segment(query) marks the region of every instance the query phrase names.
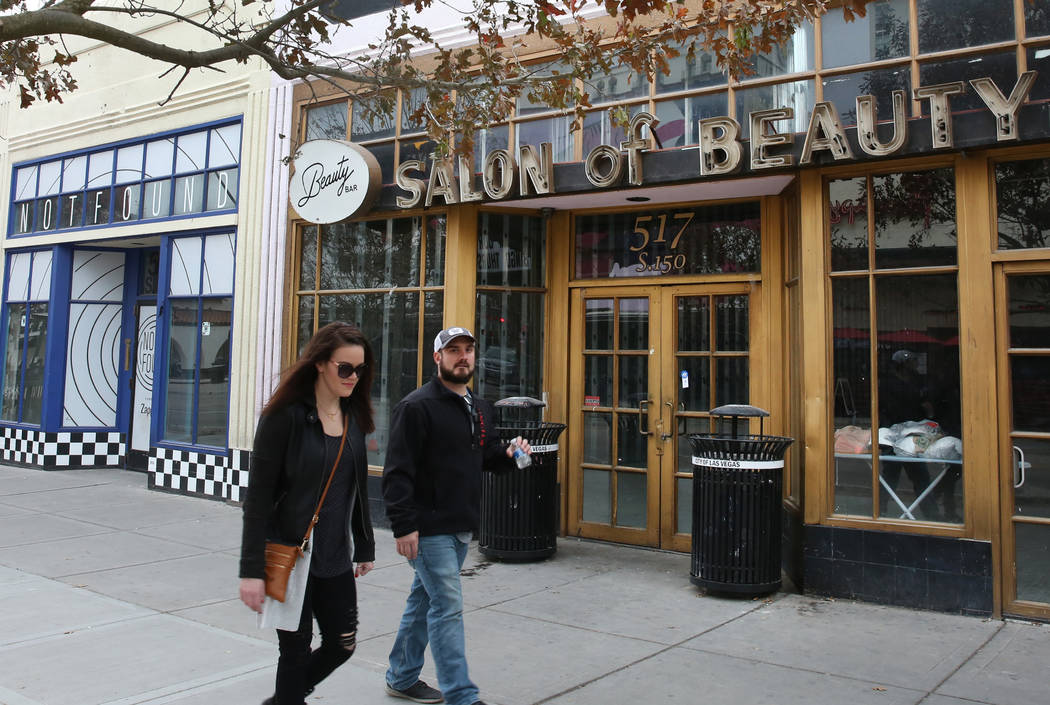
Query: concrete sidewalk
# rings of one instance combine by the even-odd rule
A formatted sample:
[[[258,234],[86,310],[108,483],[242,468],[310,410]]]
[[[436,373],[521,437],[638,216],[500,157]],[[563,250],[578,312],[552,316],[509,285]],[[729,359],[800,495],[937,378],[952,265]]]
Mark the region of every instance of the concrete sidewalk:
[[[553,560],[523,565],[489,563],[473,549],[463,572],[470,671],[489,705],[581,705],[688,702],[710,705],[878,705],[992,703],[1007,705],[1045,705],[1050,699],[1050,626],[957,616],[779,593],[762,600],[707,597],[689,583],[689,556],[562,538]],[[272,693],[276,648],[275,635],[255,629],[255,616],[236,599],[240,509],[217,502],[148,491],[143,474],[104,470],[49,472],[0,466],[0,702],[6,705],[257,704]],[[386,659],[411,577],[411,568],[395,552],[390,531],[378,530],[378,567],[359,583],[360,628],[357,655],[318,688],[309,703],[397,704],[382,691]],[[436,683],[430,661],[423,678]]]

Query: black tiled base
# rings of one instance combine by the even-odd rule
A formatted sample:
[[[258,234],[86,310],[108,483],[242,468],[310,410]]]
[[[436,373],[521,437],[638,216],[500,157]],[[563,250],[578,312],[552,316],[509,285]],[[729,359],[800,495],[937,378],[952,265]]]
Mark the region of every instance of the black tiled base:
[[[805,529],[806,540],[804,548],[805,592],[945,612],[985,615],[991,614],[993,597],[991,570],[991,546],[989,542],[910,534],[808,525]]]

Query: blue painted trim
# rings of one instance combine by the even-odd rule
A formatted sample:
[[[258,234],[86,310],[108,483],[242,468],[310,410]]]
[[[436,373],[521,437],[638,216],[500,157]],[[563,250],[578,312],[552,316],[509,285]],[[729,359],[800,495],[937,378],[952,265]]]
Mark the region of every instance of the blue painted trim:
[[[10,280],[10,269],[12,257],[12,253],[8,252],[5,257],[3,265],[4,277],[2,288],[2,299],[0,299],[0,341],[4,341],[0,345],[0,405],[2,405],[2,393],[5,380],[7,351],[6,344],[8,327],[9,309],[7,302],[7,297]]]
[[[66,368],[68,324],[69,320],[72,270],[72,248],[67,246],[58,246],[52,249],[52,271],[45,357],[44,397],[42,401],[41,430],[52,431],[60,428],[63,420]]]
[[[135,370],[137,343],[137,331],[135,310],[138,299],[138,285],[142,256],[142,250],[126,250],[125,255],[125,277],[121,329],[121,363],[118,369],[118,382],[116,428],[127,435],[127,448],[130,448],[131,427],[130,422],[132,416],[131,411],[134,400],[132,381]],[[130,346],[124,342],[130,340]]]
[[[166,414],[166,406],[168,379],[168,352],[170,332],[168,322],[168,296],[171,265],[172,235],[164,234],[161,239],[157,289],[157,311],[154,377],[153,413],[151,413],[150,434],[150,447],[157,446],[163,435],[164,421]]]
[[[239,123],[243,123],[243,113],[224,118],[174,129],[92,146],[49,155],[44,157],[17,162],[12,165],[13,170],[36,164],[42,164],[61,159],[119,148],[139,143],[144,143],[170,137]]]
[[[240,139],[243,144],[244,119],[242,114],[223,119],[179,129],[93,146],[87,149],[74,150],[16,163],[12,166],[9,205],[8,238],[16,239],[52,233],[77,233],[100,228],[118,227],[145,222],[158,223],[187,218],[236,213],[237,203],[233,208],[211,211],[206,211],[209,176],[212,172],[237,168],[238,172],[238,192],[240,184],[241,150],[238,144],[236,164],[219,167],[209,167],[212,130],[234,125],[240,125]],[[67,191],[63,188],[64,173],[60,173],[59,192],[50,196],[39,196],[40,165],[72,157],[85,156],[88,162],[85,167],[90,175],[90,156],[112,149],[109,184],[92,187],[86,183],[83,190]],[[146,178],[145,171],[146,147],[149,142],[168,138],[174,139],[170,173],[163,177],[171,182],[168,217],[144,219],[146,184],[157,181],[159,177]],[[181,173],[176,170],[178,151],[178,138],[201,131],[205,132],[205,164],[200,168]],[[202,176],[203,185],[199,203],[202,211],[180,215],[169,215],[174,212],[176,185],[179,178]],[[116,184],[117,151],[123,147],[141,145],[143,149],[141,178],[126,183]],[[135,184],[140,186],[139,207],[135,219],[117,222],[116,217],[116,201],[117,189]],[[84,196],[82,218],[78,226],[62,228],[58,226],[63,213],[63,196],[80,193]],[[107,222],[88,226],[88,193],[108,188]],[[17,183],[15,176],[18,169],[37,166],[33,199],[16,200],[15,190]],[[55,228],[47,230],[36,230],[37,204],[42,198],[56,197]],[[30,202],[32,213],[32,231],[16,234],[19,206]]]

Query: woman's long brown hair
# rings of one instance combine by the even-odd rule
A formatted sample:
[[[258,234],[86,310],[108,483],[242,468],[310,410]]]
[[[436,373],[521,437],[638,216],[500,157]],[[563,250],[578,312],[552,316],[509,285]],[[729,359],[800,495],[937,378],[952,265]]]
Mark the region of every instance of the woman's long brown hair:
[[[358,327],[342,322],[333,322],[319,329],[308,342],[297,362],[283,372],[281,381],[262,411],[262,415],[267,415],[294,402],[312,397],[318,374],[316,364],[327,362],[338,348],[349,345],[361,346],[364,351],[364,361],[367,366],[364,372],[359,378],[349,399],[350,407],[359,428],[366,434],[374,431],[373,411],[370,399],[370,392],[375,373],[373,352],[369,341]]]

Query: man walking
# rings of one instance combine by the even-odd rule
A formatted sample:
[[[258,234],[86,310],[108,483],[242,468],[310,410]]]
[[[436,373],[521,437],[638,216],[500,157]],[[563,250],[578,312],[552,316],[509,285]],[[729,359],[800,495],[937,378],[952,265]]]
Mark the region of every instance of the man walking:
[[[382,488],[399,555],[406,557],[416,572],[386,672],[387,694],[421,703],[439,703],[444,699],[450,705],[483,705],[476,685],[470,680],[466,662],[460,572],[473,531],[479,526],[482,470],[511,470],[514,444],[501,444],[496,435],[494,406],[472,394],[468,386],[475,369],[475,337],[463,327],[449,327],[436,335],[433,347],[438,376],[405,397],[393,410]],[[440,692],[419,679],[428,641],[435,662]],[[531,453],[530,445],[519,437],[515,442],[525,453]]]

